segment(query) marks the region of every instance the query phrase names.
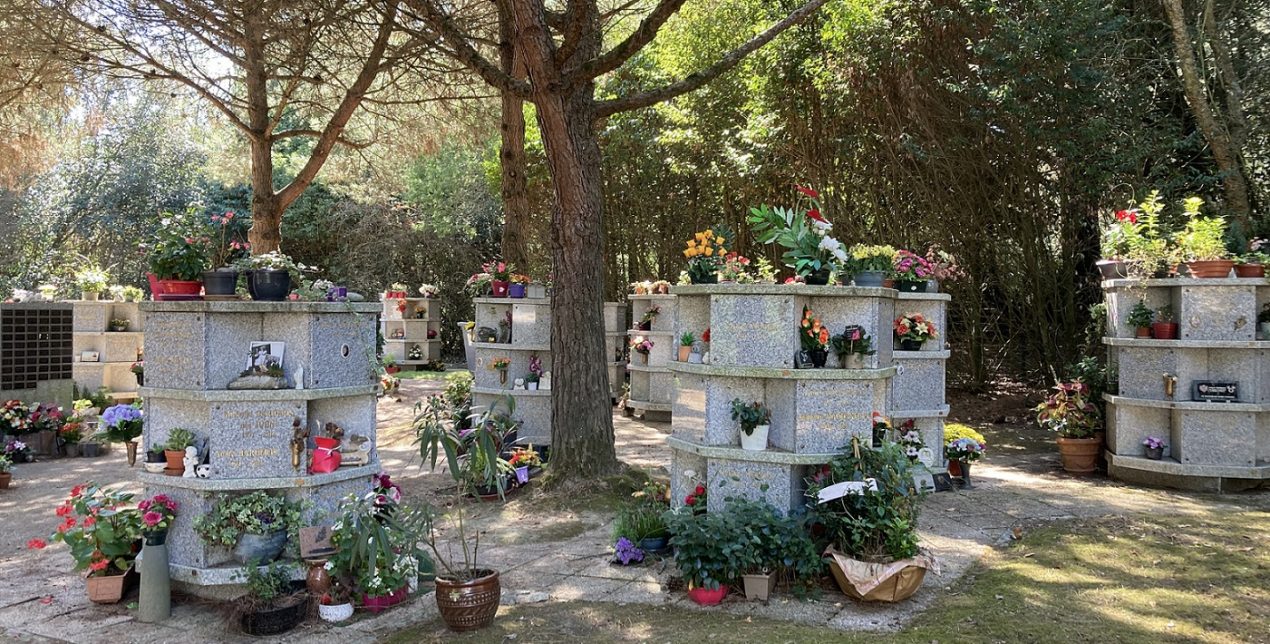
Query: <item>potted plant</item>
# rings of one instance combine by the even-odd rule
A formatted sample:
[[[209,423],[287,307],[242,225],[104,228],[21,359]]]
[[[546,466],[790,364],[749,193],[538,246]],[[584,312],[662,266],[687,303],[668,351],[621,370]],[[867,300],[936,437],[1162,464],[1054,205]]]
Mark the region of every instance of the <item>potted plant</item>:
[[[84,424],[73,418],[59,427],[57,431],[58,442],[62,445],[64,453],[67,457],[78,457],[80,454],[80,442],[83,437],[83,433],[85,428]]]
[[[130,324],[129,319],[118,318],[120,319],[111,319],[108,323],[108,330],[111,332],[126,332]]]
[[[1059,433],[1057,441],[1064,470],[1070,473],[1082,474],[1094,472],[1102,442],[1102,434],[1098,432],[1099,422],[1097,407],[1087,399],[1090,391],[1088,385],[1079,380],[1057,384],[1047,400],[1036,407],[1037,421],[1041,427]]]
[[[945,456],[950,463],[956,463],[961,475],[961,480],[966,487],[972,487],[970,479],[970,464],[982,458],[986,447],[985,443],[970,437],[961,437],[945,443]]]
[[[0,489],[8,489],[12,479],[12,471],[13,462],[8,453],[0,454]]]
[[[831,571],[842,591],[856,600],[892,602],[907,599],[918,589],[932,560],[919,549],[917,517],[923,492],[915,487],[911,463],[899,445],[890,442],[872,450],[854,436],[849,446],[831,460],[828,466],[807,482],[808,516],[830,545],[825,554],[829,556]],[[826,488],[849,482],[857,483],[856,487],[841,491]]]
[[[497,298],[503,298],[508,297],[511,277],[514,270],[512,266],[502,261],[484,263],[482,268],[483,274],[489,275],[489,287],[491,296]]]
[[[897,318],[894,322],[894,335],[900,346],[900,350],[907,351],[920,351],[923,344],[928,340],[938,338],[937,331],[933,323],[925,319],[921,313],[910,312]]]
[[[799,336],[802,353],[799,361],[805,369],[808,362],[814,368],[823,368],[827,361],[830,334],[819,318],[814,317],[812,309],[808,306],[804,305],[799,331]]]
[[[117,299],[124,302],[139,302],[143,300],[145,296],[144,290],[134,286],[129,285],[120,287],[119,295]]]
[[[236,263],[249,253],[250,245],[244,238],[244,225],[232,210],[220,214],[212,214],[210,218],[211,228],[209,236],[213,239],[212,252],[210,265],[213,270],[203,270],[202,275],[205,295],[228,297],[236,295],[239,273]]]
[[[525,381],[527,390],[538,390],[539,386],[544,370],[541,359],[536,353],[530,355],[528,366],[529,373],[525,377]]]
[[[840,367],[848,369],[863,369],[865,357],[876,353],[872,346],[872,338],[865,331],[863,327],[856,325],[848,325],[842,334],[832,336],[830,345],[832,350],[838,356]]]
[[[1153,436],[1147,436],[1142,442],[1144,449],[1144,454],[1147,459],[1154,460],[1162,460],[1163,456],[1163,452],[1166,447],[1165,439]]]
[[[709,228],[704,231],[694,233],[694,239],[687,241],[687,246],[683,252],[688,261],[688,268],[687,273],[691,283],[696,284],[714,284],[718,282],[718,272],[724,262],[731,239],[731,232],[720,226],[719,231]]]
[[[733,529],[742,547],[737,550],[738,567],[747,599],[767,602],[779,579],[801,580],[804,585],[813,585],[818,581],[824,566],[811,536],[811,531],[802,518],[781,516],[770,503],[735,497],[728,502],[726,512],[733,524]]]
[[[1229,276],[1234,264],[1225,246],[1226,222],[1222,217],[1204,217],[1199,214],[1203,201],[1197,197],[1190,197],[1183,201],[1184,212],[1189,217],[1184,229],[1173,236],[1181,258],[1185,263],[1192,277],[1201,278],[1223,278]]]
[[[735,554],[744,548],[726,513],[718,512],[696,512],[693,506],[685,506],[665,512],[665,522],[671,534],[670,544],[675,548],[675,564],[681,573],[687,585],[689,599],[700,605],[718,605],[726,597],[730,585],[734,585],[739,577],[739,561]]]
[[[1248,251],[1239,257],[1239,262],[1235,267],[1235,276],[1241,278],[1265,278],[1265,265],[1270,262],[1270,242],[1264,239],[1258,238],[1251,240],[1248,244]]]
[[[691,332],[684,332],[679,339],[678,361],[683,362],[688,362],[692,352],[693,347],[696,341],[695,335]]]
[[[260,490],[224,499],[214,504],[211,512],[198,518],[195,522],[195,530],[204,541],[210,544],[233,547],[233,559],[241,564],[253,563],[262,565],[276,559],[282,552],[288,541],[290,532],[298,532],[301,520],[301,504]]]
[[[532,282],[532,278],[528,275],[518,273],[510,275],[510,281],[508,295],[511,298],[522,299],[526,297],[528,287]]]
[[[434,299],[439,297],[440,289],[438,286],[426,283],[419,286],[419,292],[422,297],[430,299]]]
[[[151,285],[156,296],[167,295],[190,297],[199,295],[202,289],[201,276],[207,262],[206,250],[200,240],[204,231],[196,220],[198,216],[196,208],[192,207],[181,213],[165,213],[149,255],[149,269],[155,280]]]
[[[19,400],[14,399],[6,401],[0,409],[0,435],[21,436],[33,432],[30,417],[30,409],[27,404]]]
[[[517,486],[522,486],[527,484],[531,477],[531,469],[541,467],[541,461],[539,456],[533,450],[522,448],[515,448],[507,461],[509,465],[514,471]]]
[[[719,268],[719,281],[725,283],[752,283],[755,278],[747,271],[750,264],[749,259],[734,252],[729,252],[725,256]]]
[[[186,453],[186,448],[194,444],[195,436],[189,429],[179,428],[170,429],[167,440],[164,444],[164,452],[166,463],[165,474],[172,476],[181,476],[185,470],[183,460]]]
[[[138,360],[130,365],[129,371],[133,373],[136,379],[138,387],[144,386],[144,360]]]
[[[334,580],[344,580],[361,598],[361,605],[369,612],[377,614],[405,600],[412,585],[417,585],[422,557],[428,570],[433,568],[431,558],[416,546],[419,540],[426,538],[432,519],[431,512],[400,505],[389,496],[373,492],[358,496],[351,496],[342,501],[338,509],[339,517],[332,530],[331,541],[335,551],[328,564]]]
[[[983,435],[972,428],[966,425],[959,423],[946,423],[944,427],[944,444],[945,454],[947,451],[948,445],[962,438],[970,438],[975,442],[986,447],[986,440]],[[948,473],[953,477],[961,477],[962,473],[958,462],[954,461],[948,461]]]
[[[1096,266],[1104,280],[1130,278],[1131,252],[1142,238],[1138,222],[1138,210],[1131,209],[1115,211],[1113,219],[1104,225],[1101,237],[1102,259],[1096,262]]]
[[[383,366],[386,373],[391,374],[395,374],[401,371],[401,367],[397,365],[395,357],[392,354],[386,353],[381,358],[381,363]]]
[[[933,268],[926,258],[906,250],[898,250],[892,269],[896,289],[901,292],[926,292],[927,282],[934,274]]]
[[[340,581],[336,580],[332,584],[331,588],[320,597],[319,604],[319,617],[327,622],[336,623],[344,621],[352,617],[354,610],[349,590]]]
[[[2,454],[10,459],[11,463],[16,464],[27,463],[33,461],[32,452],[29,446],[24,442],[15,438],[10,438],[4,444]]]
[[[126,449],[129,467],[135,465],[137,444],[136,439],[141,435],[143,426],[143,414],[141,410],[131,405],[124,405],[120,404],[106,408],[101,417],[101,422],[105,428],[103,435],[108,442],[124,443]]]
[[[634,564],[643,562],[645,558],[645,552],[627,537],[619,537],[615,543],[613,563],[617,563],[623,566],[628,566]]]
[[[630,345],[631,350],[637,353],[641,356],[641,364],[648,365],[648,357],[655,344],[652,340],[641,335],[637,335],[630,340]]]
[[[64,542],[75,562],[75,571],[87,571],[86,588],[89,599],[95,603],[111,604],[120,601],[136,577],[133,567],[141,526],[137,509],[125,507],[131,503],[133,495],[100,487],[91,482],[73,487],[67,500],[60,504],[56,512],[64,521],[48,539],[52,542]],[[40,549],[48,545],[44,540],[35,539],[27,543],[29,547]]]
[[[288,632],[304,620],[309,610],[309,595],[292,580],[293,571],[291,565],[274,562],[267,565],[247,565],[238,579],[246,584],[247,593],[235,600],[235,610],[240,627],[244,633],[257,636],[269,636]]]
[[[731,418],[738,423],[741,431],[740,441],[742,449],[752,451],[760,451],[765,450],[770,426],[771,411],[760,402],[747,402],[735,397],[731,402]]]
[[[651,307],[643,313],[640,320],[636,326],[637,330],[650,331],[652,330],[652,323],[660,314],[660,306],[654,306]]]
[[[75,282],[81,293],[81,299],[88,301],[97,301],[101,293],[108,289],[110,276],[108,272],[95,265],[89,265],[75,273]]]
[[[511,364],[510,358],[506,357],[497,357],[490,360],[490,369],[494,370],[498,372],[500,385],[506,385],[507,381],[507,371]]]
[[[469,403],[461,398],[462,392],[456,391],[445,396],[433,395],[420,407],[413,425],[422,460],[430,463],[433,470],[441,454],[445,455],[449,472],[465,494],[504,497],[508,474],[512,473],[511,465],[500,455],[504,444],[512,442],[511,436],[518,424],[511,418],[515,413],[515,399],[506,394],[480,411],[468,413]]]
[[[1155,314],[1153,310],[1146,304],[1144,300],[1139,300],[1132,308],[1127,318],[1127,324],[1134,329],[1136,338],[1150,338],[1152,333],[1151,326],[1153,322]]]
[[[157,474],[162,473],[166,466],[166,460],[163,449],[161,447],[149,450],[145,453],[145,460],[143,465],[145,470],[150,473]]]
[[[441,566],[435,580],[436,590],[434,594],[438,609],[448,628],[460,632],[477,630],[488,626],[495,618],[501,597],[501,589],[499,571],[481,566],[479,557],[481,532],[477,532],[472,543],[468,542],[463,511],[461,507],[452,515],[462,556],[462,562],[440,555],[436,530],[430,530],[427,542]]]
[[[848,264],[853,277],[854,285],[860,287],[882,287],[894,268],[899,253],[894,247],[887,245],[877,245],[855,244],[848,251]]]
[[[300,284],[302,272],[306,267],[276,249],[268,253],[246,257],[237,262],[237,268],[246,273],[248,293],[254,301],[286,301],[290,295],[293,284]]]
[[[750,210],[747,220],[751,225],[755,239],[760,243],[776,243],[787,249],[782,255],[783,262],[810,285],[828,285],[832,273],[848,260],[846,250],[839,240],[829,235],[832,225],[824,215],[815,190],[802,186],[795,186],[803,201],[796,208],[770,207],[765,204]]]
[[[1156,339],[1169,340],[1178,338],[1179,327],[1175,319],[1171,305],[1167,304],[1159,308],[1155,313],[1155,319],[1151,324],[1150,333]]]
[[[927,292],[939,292],[940,283],[952,281],[966,277],[965,271],[958,265],[956,257],[933,243],[927,251],[925,258],[930,265],[932,272],[931,276],[927,281]]]

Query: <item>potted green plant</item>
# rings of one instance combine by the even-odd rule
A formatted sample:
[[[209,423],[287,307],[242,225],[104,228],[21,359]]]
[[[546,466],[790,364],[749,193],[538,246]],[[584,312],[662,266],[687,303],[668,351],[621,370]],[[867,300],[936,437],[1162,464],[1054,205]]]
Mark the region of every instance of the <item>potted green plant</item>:
[[[515,400],[507,394],[479,412],[474,412],[461,421],[455,417],[468,409],[466,402],[447,396],[433,395],[419,407],[413,425],[422,460],[435,469],[437,461],[444,455],[449,471],[464,493],[484,497],[503,498],[506,494],[508,474],[514,474],[510,465],[501,455],[504,443],[517,426],[512,417],[515,413]]]
[[[238,580],[246,584],[247,593],[234,601],[238,624],[244,633],[257,636],[270,636],[288,632],[304,620],[308,613],[309,597],[300,584],[292,581],[293,569],[291,565],[275,562],[268,565],[247,565]]]
[[[832,335],[830,345],[831,349],[838,356],[840,367],[848,369],[863,369],[866,356],[874,355],[876,351],[872,345],[873,339],[867,333],[863,327],[856,325],[848,325],[842,334]]]
[[[747,402],[737,397],[731,401],[731,418],[738,423],[741,431],[740,441],[742,449],[750,451],[761,451],[766,449],[770,425],[771,412],[766,406],[759,402]]]
[[[209,237],[213,240],[210,269],[202,272],[205,294],[214,297],[232,297],[236,295],[239,273],[236,263],[249,254],[249,243],[244,239],[245,225],[242,218],[238,218],[233,211],[226,211],[221,214],[211,214],[210,219],[211,228]]]
[[[860,287],[882,287],[893,271],[898,254],[897,248],[887,245],[877,245],[855,244],[848,251],[848,265],[853,277],[854,285]]]
[[[13,462],[8,454],[0,454],[0,489],[5,489],[9,488],[12,479],[12,475],[11,471],[13,466]]]
[[[125,332],[129,330],[130,320],[123,318],[109,319],[108,328],[109,332]]]
[[[1190,197],[1183,201],[1183,209],[1188,218],[1184,229],[1173,236],[1181,258],[1185,263],[1192,277],[1201,278],[1223,278],[1229,276],[1234,264],[1225,245],[1226,223],[1222,217],[1209,217],[1199,216],[1203,201],[1198,197]]]
[[[88,597],[94,603],[110,604],[119,602],[136,578],[133,566],[141,530],[140,518],[136,509],[128,507],[134,495],[110,489],[102,488],[92,482],[73,487],[68,498],[60,504],[56,513],[64,521],[49,538],[50,542],[64,542],[76,564],[75,571],[87,571],[86,586]],[[48,545],[44,540],[34,539],[28,542],[28,547],[42,549]]]
[[[1124,227],[1122,246],[1126,250],[1117,274],[1126,273],[1128,277],[1140,278],[1167,277],[1178,262],[1178,253],[1161,220],[1164,206],[1158,190],[1150,193],[1135,209],[1118,213],[1118,217],[1123,216],[1128,225]]]
[[[776,243],[786,249],[781,259],[810,285],[827,285],[833,272],[846,263],[848,259],[846,248],[835,238],[829,235],[832,225],[824,215],[815,190],[802,186],[795,186],[803,201],[796,208],[770,207],[764,204],[757,208],[752,208],[747,218],[754,236],[759,243]]]
[[[1088,400],[1090,388],[1083,382],[1077,380],[1056,385],[1047,400],[1036,407],[1038,426],[1058,433],[1057,441],[1063,466],[1068,473],[1087,474],[1095,471],[1104,436],[1098,431],[1100,424],[1097,407]]]
[[[781,579],[798,580],[805,585],[812,585],[819,579],[823,566],[820,554],[812,540],[811,531],[802,517],[780,515],[770,503],[735,497],[728,502],[726,512],[741,547],[736,552],[742,585],[748,600],[767,601]]]
[[[301,283],[302,272],[307,268],[280,251],[276,250],[267,253],[245,257],[236,264],[239,270],[246,273],[248,293],[254,301],[284,301],[289,297],[293,284]]]
[[[669,533],[663,517],[664,512],[668,509],[668,505],[641,498],[623,505],[619,510],[613,524],[613,537],[615,542],[625,538],[635,545],[644,553],[654,553],[665,549]]]
[[[901,351],[919,351],[926,341],[938,337],[934,323],[928,320],[920,313],[910,312],[896,318],[894,322],[894,335]]]
[[[1166,304],[1155,311],[1155,317],[1150,329],[1151,336],[1157,339],[1167,340],[1172,339],[1177,339],[1179,328],[1174,316],[1172,306],[1168,304]]]
[[[1138,222],[1138,211],[1133,209],[1116,211],[1112,220],[1104,224],[1101,239],[1102,258],[1095,263],[1104,280],[1130,278],[1129,268],[1131,251],[1142,240]]]
[[[195,520],[195,531],[208,544],[233,547],[232,557],[241,564],[255,563],[261,565],[276,559],[286,546],[290,533],[297,533],[301,522],[301,503],[288,501],[285,497],[259,490],[250,493],[224,498],[215,504],[210,512]]]
[[[395,374],[401,371],[401,367],[397,365],[395,357],[389,353],[385,353],[381,358],[381,363],[383,366],[386,373],[391,374]]]
[[[361,496],[351,496],[342,501],[338,509],[339,518],[334,525],[331,538],[335,553],[328,562],[334,579],[348,585],[360,598],[361,605],[371,613],[379,613],[405,600],[412,585],[417,583],[421,569],[433,570],[432,559],[416,544],[428,536],[433,518],[430,510],[400,505],[389,496],[371,492]]]
[[[195,436],[191,430],[177,427],[170,430],[164,446],[164,453],[167,465],[164,473],[170,476],[181,476],[185,470],[183,461],[186,449],[194,444]]]
[[[197,220],[199,216],[196,208],[192,207],[181,213],[164,213],[149,258],[149,266],[152,278],[152,290],[157,295],[196,296],[202,291],[201,275],[207,264],[206,248],[199,242],[203,231]]]
[[[919,549],[917,517],[923,493],[915,487],[911,462],[899,444],[889,442],[872,449],[854,436],[850,445],[832,459],[827,468],[807,482],[808,516],[831,546],[825,551],[834,577],[842,591],[855,600],[893,602],[906,599],[918,590],[933,560]]]
[[[1146,304],[1144,300],[1139,300],[1131,309],[1126,321],[1129,327],[1135,329],[1135,338],[1149,338],[1153,335],[1151,327],[1156,313]]]
[[[1238,256],[1238,261],[1235,267],[1235,276],[1241,278],[1265,278],[1265,265],[1270,262],[1270,242],[1261,238],[1256,238],[1247,243],[1247,251]]]
[[[665,513],[665,522],[671,534],[670,544],[675,548],[675,565],[682,574],[687,586],[689,599],[701,605],[718,605],[727,596],[729,586],[736,584],[739,578],[739,560],[737,555],[745,546],[739,542],[739,537],[732,528],[733,524],[724,512],[697,513],[693,507],[686,505]]]
[[[81,299],[88,301],[97,301],[102,293],[108,289],[110,276],[108,272],[95,265],[88,265],[75,273],[75,282],[81,293]]]
[[[695,335],[691,332],[684,332],[679,339],[678,362],[688,362],[696,339]]]

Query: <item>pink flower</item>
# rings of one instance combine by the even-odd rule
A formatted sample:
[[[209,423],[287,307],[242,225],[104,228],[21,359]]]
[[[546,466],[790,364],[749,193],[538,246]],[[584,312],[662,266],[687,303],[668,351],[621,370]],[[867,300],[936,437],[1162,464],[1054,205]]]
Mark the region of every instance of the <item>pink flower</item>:
[[[149,527],[153,527],[159,523],[163,518],[163,516],[157,512],[151,511],[145,513],[142,518],[143,522]]]
[[[32,538],[26,544],[27,549],[42,549],[47,546],[47,542],[41,539],[37,538]]]

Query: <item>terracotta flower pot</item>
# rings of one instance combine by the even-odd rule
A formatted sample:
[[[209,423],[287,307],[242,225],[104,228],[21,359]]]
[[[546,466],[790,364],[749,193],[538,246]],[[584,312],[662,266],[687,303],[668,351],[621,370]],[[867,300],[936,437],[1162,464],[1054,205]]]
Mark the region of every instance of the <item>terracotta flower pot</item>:
[[[1178,324],[1174,322],[1156,322],[1152,324],[1150,331],[1152,338],[1166,340],[1178,338]]]
[[[1135,327],[1135,337],[1139,339],[1149,339],[1152,337],[1151,328],[1150,326],[1142,326],[1138,327]]]
[[[12,478],[12,474],[9,472],[0,473],[0,489],[8,489],[10,485]]]
[[[87,576],[86,581],[86,589],[88,597],[92,602],[102,604],[113,604],[119,602],[136,580],[137,576],[134,567],[130,566],[123,574],[104,576]]]
[[[699,587],[691,589],[687,591],[688,596],[691,600],[700,605],[707,606],[717,605],[721,603],[728,593],[728,586],[722,585],[717,589],[713,590]]]
[[[1063,467],[1067,472],[1075,474],[1086,474],[1094,472],[1103,441],[1103,436],[1099,434],[1091,438],[1070,438],[1058,437],[1056,441],[1059,449]]]
[[[1239,264],[1235,266],[1235,276],[1241,278],[1258,278],[1265,277],[1265,269],[1263,264],[1249,263],[1251,264]]]
[[[1207,260],[1205,261],[1193,261],[1185,263],[1192,277],[1199,278],[1224,278],[1228,277],[1235,263],[1231,260]]]
[[[468,631],[480,629],[491,624],[497,612],[501,596],[499,572],[490,570],[478,570],[476,579],[464,582],[455,581],[438,576],[435,581],[436,587],[435,597],[440,614],[448,627],[455,631]]]
[[[691,354],[691,346],[680,346],[678,350],[678,362],[688,362],[689,358]]]
[[[169,450],[164,449],[164,455],[166,464],[165,468],[165,472],[171,475],[179,476],[184,473],[184,463],[185,451]],[[177,474],[170,474],[175,471]]]
[[[161,295],[190,296],[197,296],[201,294],[202,290],[202,282],[195,280],[185,280],[159,279],[158,283]]]

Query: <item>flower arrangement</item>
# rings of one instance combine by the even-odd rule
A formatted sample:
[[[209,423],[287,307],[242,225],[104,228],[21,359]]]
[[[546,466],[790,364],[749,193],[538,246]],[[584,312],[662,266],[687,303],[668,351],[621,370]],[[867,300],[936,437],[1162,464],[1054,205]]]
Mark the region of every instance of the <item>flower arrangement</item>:
[[[894,335],[897,340],[907,340],[920,343],[938,337],[937,330],[934,324],[928,320],[920,313],[911,312],[898,317],[894,322]]]
[[[16,439],[11,439],[4,444],[2,455],[19,464],[31,461],[32,452],[29,446],[25,443]]]
[[[856,325],[848,325],[842,334],[832,336],[830,345],[835,354],[842,358],[850,354],[854,354],[863,356],[877,353],[872,347],[873,339],[868,334],[863,327]]]
[[[716,233],[712,227],[703,231],[694,233],[694,238],[688,241],[683,254],[688,260],[688,272],[690,279],[693,283],[707,283],[717,281],[717,274],[725,259],[727,252],[728,238],[720,232]]]
[[[29,431],[33,432],[44,431],[58,432],[64,421],[64,415],[61,407],[51,403],[39,403],[30,411],[29,420]]]
[[[888,245],[877,245],[855,244],[849,250],[849,264],[853,273],[864,272],[879,272],[888,273],[893,270],[898,256],[898,250]]]
[[[0,474],[9,473],[14,462],[9,454],[5,453],[6,454],[0,454]]]
[[[83,433],[85,426],[82,422],[74,421],[63,424],[57,431],[58,438],[65,444],[69,445],[78,444],[83,438]]]
[[[529,357],[528,368],[529,373],[526,378],[526,382],[539,382],[544,372],[541,359],[535,352]]]
[[[1058,432],[1063,438],[1089,438],[1094,436],[1099,425],[1098,410],[1088,398],[1090,391],[1088,385],[1079,380],[1057,384],[1047,400],[1036,407],[1038,425],[1045,429]]]
[[[747,270],[751,263],[749,259],[734,252],[730,252],[725,255],[724,260],[719,270],[719,279],[723,282],[752,283],[754,279]]]
[[[164,494],[157,494],[141,501],[137,504],[137,508],[141,513],[141,522],[143,531],[150,532],[161,532],[169,529],[176,516],[178,505],[176,501]]]
[[[959,438],[972,438],[977,441],[986,445],[986,441],[983,435],[966,425],[959,423],[946,423],[944,430],[944,441],[945,445]]]
[[[7,400],[0,410],[0,434],[5,434],[13,436],[20,436],[31,432],[30,425],[30,408],[20,400]]]
[[[132,374],[139,376],[144,376],[144,361],[136,361],[130,365],[129,369]]]
[[[492,280],[497,281],[511,281],[511,279],[514,269],[510,264],[502,261],[492,262],[482,264],[482,272],[489,275]]]
[[[419,361],[424,359],[423,348],[417,344],[412,344],[407,353],[407,359],[413,361]]]
[[[1134,209],[1116,211],[1111,221],[1104,226],[1101,237],[1101,248],[1102,256],[1107,259],[1122,259],[1128,256],[1133,247],[1138,243],[1141,238],[1138,219],[1138,211]]]
[[[904,450],[906,455],[912,461],[916,461],[920,451],[925,445],[921,437],[920,431],[915,427],[915,421],[912,419],[908,419],[901,423],[898,429],[898,440],[896,441]]]
[[[633,282],[630,285],[634,295],[646,295],[651,293],[653,288],[653,282],[648,280]]]
[[[650,294],[669,294],[671,285],[669,281],[663,280],[657,280],[652,283]]]
[[[526,274],[520,273],[515,273],[510,276],[509,282],[513,283],[528,286],[533,283],[532,277]]]
[[[979,460],[984,454],[986,447],[984,443],[969,437],[964,437],[955,439],[945,445],[945,454],[948,460],[962,462],[971,462]]]
[[[748,436],[752,436],[756,427],[770,423],[771,412],[765,405],[759,402],[747,402],[739,398],[731,400],[731,418],[738,423],[742,431]]]
[[[535,450],[524,448],[515,448],[512,452],[512,456],[508,459],[508,463],[513,467],[541,467],[542,463],[541,458]]]
[[[685,505],[692,508],[695,513],[702,513],[706,512],[707,502],[707,487],[702,483],[698,483],[690,493],[686,496],[684,501]]]
[[[393,481],[387,473],[381,471],[373,476],[372,481],[372,491],[374,495],[373,502],[377,509],[381,509],[401,502],[402,498],[401,488]]]
[[[206,247],[209,240],[205,237],[196,206],[192,206],[182,213],[165,213],[161,219],[154,243],[150,249],[149,262],[150,271],[160,279],[192,281],[199,279],[208,262]]]
[[[879,412],[875,411],[872,415],[872,428],[871,443],[874,448],[881,447],[885,441],[887,433],[892,429],[891,421]]]
[[[435,298],[439,296],[440,290],[438,286],[424,283],[419,288],[420,295],[426,298]]]
[[[474,297],[484,297],[489,295],[492,291],[492,286],[493,276],[487,272],[478,272],[470,276],[466,282],[464,288],[467,293]]]
[[[630,342],[630,348],[636,352],[644,355],[648,355],[656,344],[652,340],[644,336],[635,336]]]
[[[651,307],[643,313],[638,324],[638,328],[645,330],[651,329],[651,323],[661,314],[660,306],[655,306]]]
[[[1153,436],[1147,436],[1142,442],[1143,446],[1150,450],[1163,449],[1166,445],[1165,440],[1161,438]]]
[[[87,293],[100,293],[104,292],[108,289],[110,277],[108,272],[95,265],[89,265],[76,272],[74,276],[75,282],[80,291]]]
[[[510,358],[504,357],[499,357],[491,360],[490,365],[491,370],[505,370],[509,368],[511,364]]]
[[[942,282],[953,281],[965,278],[967,274],[958,264],[955,256],[936,245],[931,245],[927,251],[925,259],[930,264],[932,271],[931,278]]]
[[[143,412],[132,405],[124,405],[120,404],[107,408],[100,419],[105,427],[104,435],[108,441],[124,443],[134,440],[141,435],[143,424]]]
[[[75,571],[90,570],[90,576],[110,576],[124,573],[135,559],[141,527],[137,509],[124,507],[131,502],[134,495],[100,487],[93,482],[73,486],[68,498],[56,508],[56,515],[64,520],[48,540],[66,544],[75,563]],[[44,540],[33,539],[27,543],[29,548],[42,549],[49,545]]]
[[[907,250],[898,250],[892,268],[894,278],[899,281],[921,282],[932,278],[935,273],[930,263],[923,257]]]
[[[243,236],[245,226],[233,211],[228,210],[220,214],[210,214],[210,220],[212,227],[212,233],[217,239],[212,245],[211,262],[210,266],[214,269],[233,265],[247,256],[250,252],[250,243]]]
[[[787,249],[782,258],[786,266],[793,268],[798,275],[827,274],[848,261],[847,251],[840,241],[829,235],[833,225],[822,215],[818,192],[808,187],[794,186],[804,202],[794,209],[772,208],[765,204],[757,208],[752,208],[747,219],[751,225],[756,239],[761,243],[776,243]]]
[[[830,339],[830,334],[819,318],[814,317],[812,309],[808,306],[804,305],[799,335],[802,348],[808,351],[819,351],[826,350]]]
[[[616,543],[615,548],[615,552],[616,560],[624,566],[644,561],[645,552],[625,537],[620,537]]]

